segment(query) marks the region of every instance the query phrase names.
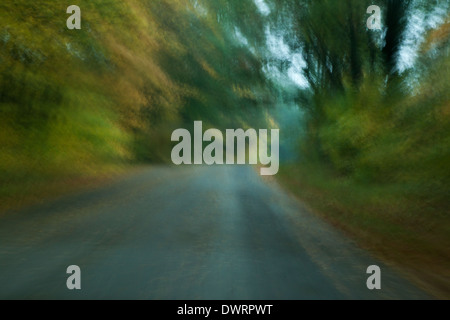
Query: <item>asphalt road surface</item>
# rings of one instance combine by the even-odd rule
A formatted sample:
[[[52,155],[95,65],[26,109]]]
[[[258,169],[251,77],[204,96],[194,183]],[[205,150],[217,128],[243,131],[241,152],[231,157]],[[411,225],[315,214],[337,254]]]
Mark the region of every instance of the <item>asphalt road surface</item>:
[[[250,166],[186,166],[182,167],[158,167],[146,168],[122,178],[109,185],[65,197],[47,204],[4,215],[0,219],[0,298],[5,299],[342,299],[413,299],[429,297],[395,272],[360,249],[342,234],[309,212],[298,202],[285,193],[274,182],[265,182]],[[68,290],[66,268],[71,265],[78,265],[81,269],[81,290]],[[378,265],[381,269],[381,290],[368,290],[366,268],[371,265]]]

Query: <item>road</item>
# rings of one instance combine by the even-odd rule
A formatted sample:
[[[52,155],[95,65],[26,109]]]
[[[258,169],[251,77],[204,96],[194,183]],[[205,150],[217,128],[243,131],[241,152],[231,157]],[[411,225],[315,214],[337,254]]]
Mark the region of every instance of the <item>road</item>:
[[[250,166],[200,166],[166,167],[161,166],[141,169],[108,185],[61,198],[55,201],[4,215],[0,220],[0,299],[420,299],[429,297],[388,267],[377,261],[336,230],[311,213],[300,203],[288,195],[274,182],[266,182]],[[370,290],[366,288],[367,266],[376,264],[381,268],[381,290]],[[81,269],[81,290],[68,290],[66,285],[68,265],[78,265]]]

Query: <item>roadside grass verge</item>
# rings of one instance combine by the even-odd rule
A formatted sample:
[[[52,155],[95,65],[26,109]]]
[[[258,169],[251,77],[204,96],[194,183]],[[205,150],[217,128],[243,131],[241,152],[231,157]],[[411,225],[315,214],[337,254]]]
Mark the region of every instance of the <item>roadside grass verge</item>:
[[[446,211],[445,205],[429,202],[418,194],[414,194],[413,187],[406,185],[373,185],[357,183],[348,178],[337,176],[322,166],[315,164],[305,164],[303,165],[288,165],[282,166],[277,178],[285,188],[309,206],[311,210],[344,232],[357,242],[360,246],[388,264],[398,269],[408,278],[417,285],[437,298],[442,299],[450,299],[450,220]]]
[[[39,172],[23,174],[9,175],[8,179],[4,177],[0,180],[0,217],[5,214],[28,206],[37,205],[53,200],[66,195],[102,186],[131,170],[132,166],[128,165],[111,164],[88,170],[63,174],[49,171],[47,173]]]

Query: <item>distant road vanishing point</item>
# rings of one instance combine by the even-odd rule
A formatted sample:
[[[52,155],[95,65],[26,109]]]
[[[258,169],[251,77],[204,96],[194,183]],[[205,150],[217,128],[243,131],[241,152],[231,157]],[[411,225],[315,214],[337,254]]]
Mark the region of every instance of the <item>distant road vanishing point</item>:
[[[347,239],[342,233],[315,216],[279,188],[275,182],[265,182],[251,166],[208,166],[162,167],[145,168],[121,178],[108,185],[68,196],[44,205],[36,206],[3,215],[0,219],[0,299],[271,299],[421,299],[430,297]],[[381,266],[381,290],[368,290],[366,268],[371,265]],[[68,290],[66,268],[71,265],[78,265],[81,269],[81,290]]]

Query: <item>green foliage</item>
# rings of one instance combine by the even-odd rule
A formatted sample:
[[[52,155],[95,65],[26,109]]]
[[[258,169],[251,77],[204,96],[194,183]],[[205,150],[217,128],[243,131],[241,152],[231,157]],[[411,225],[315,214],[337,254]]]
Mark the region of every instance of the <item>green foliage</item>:
[[[426,16],[436,8],[421,1],[396,1],[386,0],[379,4],[382,9],[384,28],[382,32],[369,30],[364,26],[368,15],[363,14],[371,3],[367,1],[335,1],[322,0],[314,1],[287,2],[284,6],[291,7],[295,27],[296,46],[302,50],[307,65],[304,71],[310,85],[306,92],[311,91],[313,97],[302,102],[306,112],[308,130],[303,142],[304,157],[324,163],[341,175],[351,178],[357,183],[393,185],[402,184],[410,197],[426,198],[439,211],[448,206],[450,173],[448,166],[450,145],[449,82],[448,64],[450,60],[448,23],[429,31],[414,67],[402,73],[399,71],[400,53],[407,33],[408,19],[411,15]],[[439,3],[443,9],[448,8],[444,3]]]
[[[71,174],[101,171],[105,165],[139,161],[168,161],[170,156],[170,131],[180,126],[191,125],[193,120],[202,120],[214,127],[225,127],[238,124],[263,123],[266,119],[263,110],[270,107],[270,88],[262,74],[260,60],[236,40],[233,31],[235,25],[241,25],[251,36],[259,33],[259,26],[242,18],[247,16],[257,17],[257,9],[252,1],[248,0],[236,5],[207,1],[171,0],[156,1],[144,0],[82,0],[77,3],[82,12],[82,30],[70,30],[66,29],[67,7],[73,3],[69,1],[33,1],[18,0],[0,2],[1,25],[0,30],[0,138],[0,181],[8,190],[8,185],[32,174],[38,176]]]

